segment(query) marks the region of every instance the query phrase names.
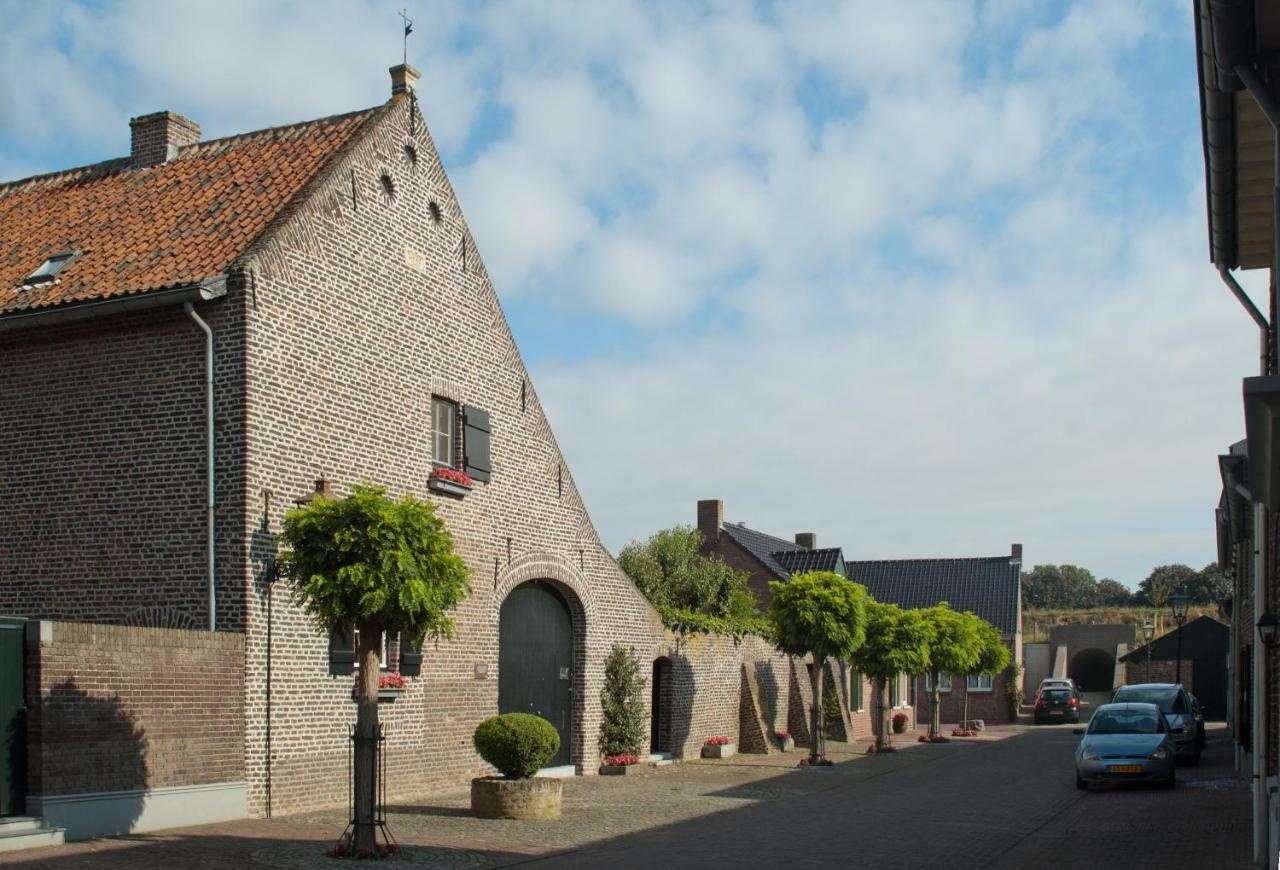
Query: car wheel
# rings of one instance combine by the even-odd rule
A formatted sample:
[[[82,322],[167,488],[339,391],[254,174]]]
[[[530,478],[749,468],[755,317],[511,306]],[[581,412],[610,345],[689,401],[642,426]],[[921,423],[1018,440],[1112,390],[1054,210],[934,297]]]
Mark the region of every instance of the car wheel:
[[[1084,780],[1077,774],[1076,779],[1076,785],[1077,789],[1088,791],[1088,783]]]

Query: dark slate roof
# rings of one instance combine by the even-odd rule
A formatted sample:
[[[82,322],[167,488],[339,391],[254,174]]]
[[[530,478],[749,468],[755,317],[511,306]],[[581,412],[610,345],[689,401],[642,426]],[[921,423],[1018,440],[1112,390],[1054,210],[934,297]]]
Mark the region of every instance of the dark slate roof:
[[[945,601],[955,610],[973,612],[989,622],[1004,635],[1012,635],[1017,631],[1019,592],[1019,566],[1007,555],[984,558],[953,558],[846,562],[846,574],[850,579],[863,584],[877,601],[896,604],[904,608],[929,607]]]
[[[1229,650],[1230,626],[1208,615],[1204,615],[1182,626],[1182,656],[1184,660],[1205,659],[1220,659],[1226,656]],[[1176,661],[1178,640],[1176,631],[1167,633],[1151,642],[1151,659],[1159,661]],[[1146,660],[1148,645],[1142,645],[1123,656],[1120,660],[1126,662],[1141,662]]]
[[[844,560],[841,548],[801,549],[783,550],[770,554],[790,575],[812,571],[827,571],[844,574]]]
[[[810,552],[792,542],[748,528],[745,524],[725,522],[721,528],[734,542],[748,551],[779,579],[784,581],[790,578],[791,572],[775,558],[775,554],[795,551]]]

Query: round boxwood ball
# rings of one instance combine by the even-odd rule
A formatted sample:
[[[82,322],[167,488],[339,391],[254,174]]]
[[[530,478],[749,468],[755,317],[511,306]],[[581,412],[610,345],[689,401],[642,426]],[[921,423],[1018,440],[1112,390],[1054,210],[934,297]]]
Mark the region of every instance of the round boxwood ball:
[[[536,715],[521,713],[508,713],[485,720],[476,728],[473,739],[477,751],[482,758],[510,779],[531,777],[557,753],[560,745],[560,738],[554,726],[548,721]]]

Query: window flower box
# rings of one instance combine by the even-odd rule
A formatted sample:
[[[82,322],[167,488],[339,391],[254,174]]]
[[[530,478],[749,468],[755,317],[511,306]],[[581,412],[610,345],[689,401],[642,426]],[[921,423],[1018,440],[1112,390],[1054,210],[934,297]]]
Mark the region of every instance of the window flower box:
[[[435,467],[430,473],[428,480],[428,488],[432,491],[455,496],[462,497],[471,492],[474,482],[470,475],[462,471],[447,467]]]
[[[727,737],[721,736],[712,736],[702,748],[701,753],[702,758],[727,758],[736,754],[736,747]]]
[[[398,672],[383,674],[379,677],[379,683],[377,693],[377,701],[393,702],[407,690],[410,681]],[[358,689],[353,687],[353,699],[358,700]]]
[[[598,771],[602,775],[638,775],[653,772],[654,768],[651,764],[641,764],[639,756],[632,754],[622,754],[605,757]]]

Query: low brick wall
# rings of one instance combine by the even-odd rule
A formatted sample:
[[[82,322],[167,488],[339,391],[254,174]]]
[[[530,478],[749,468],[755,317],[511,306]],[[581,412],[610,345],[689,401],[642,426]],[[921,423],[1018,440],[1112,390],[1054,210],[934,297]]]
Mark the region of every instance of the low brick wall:
[[[1011,721],[1005,686],[1006,681],[1002,673],[993,678],[992,690],[967,692],[969,720],[981,719],[990,724],[1005,724]],[[964,678],[956,676],[953,680],[952,691],[940,693],[941,721],[945,723],[958,723],[963,717],[966,691]],[[924,677],[917,679],[916,696],[918,700],[916,714],[919,725],[927,725],[931,720],[932,697],[930,692],[926,691]]]
[[[29,794],[49,796],[221,783],[244,780],[243,636],[238,634],[57,622],[33,622],[28,625],[27,677]]]

